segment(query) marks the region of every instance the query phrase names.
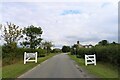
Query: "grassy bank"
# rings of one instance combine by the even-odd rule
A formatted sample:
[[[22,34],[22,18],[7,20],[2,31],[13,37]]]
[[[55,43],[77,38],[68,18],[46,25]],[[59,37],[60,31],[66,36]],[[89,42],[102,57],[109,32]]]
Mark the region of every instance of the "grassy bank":
[[[23,64],[23,61],[19,61],[18,63],[6,66],[5,66],[1,69],[3,70],[2,73],[2,77],[5,78],[15,78],[19,76],[27,71],[31,69],[42,62],[48,59],[49,58],[50,58],[56,54],[51,54],[53,53],[49,54],[48,56],[44,57],[38,58],[38,63],[31,63]]]
[[[85,66],[84,59],[76,58],[76,56],[70,55],[70,54],[68,55],[72,58],[71,59],[75,60],[78,64],[80,66],[84,69],[85,69],[91,74],[93,74],[101,78],[118,78],[118,70],[117,72],[118,68],[115,66],[111,66],[113,65],[105,63],[101,63],[99,62],[98,64],[98,61],[96,66],[92,65]]]

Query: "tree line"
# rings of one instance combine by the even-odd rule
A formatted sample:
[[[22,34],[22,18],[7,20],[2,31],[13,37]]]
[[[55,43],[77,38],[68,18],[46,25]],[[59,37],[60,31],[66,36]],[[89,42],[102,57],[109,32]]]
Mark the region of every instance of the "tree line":
[[[5,42],[3,46],[2,44],[2,51],[3,65],[13,64],[14,63],[18,61],[23,58],[23,54],[25,51],[28,52],[36,52],[36,50],[39,54],[38,55],[39,57],[43,56],[42,57],[49,54],[51,51],[52,53],[51,48],[53,46],[52,42],[48,41],[43,41],[43,38],[42,40],[41,36],[43,32],[42,28],[40,27],[39,27],[32,25],[25,27],[23,28],[25,29],[19,28],[21,27],[12,23],[8,23],[7,21],[6,25],[1,25],[1,26],[3,29],[3,34],[1,35],[2,39],[4,39]],[[19,46],[17,45],[20,44]]]

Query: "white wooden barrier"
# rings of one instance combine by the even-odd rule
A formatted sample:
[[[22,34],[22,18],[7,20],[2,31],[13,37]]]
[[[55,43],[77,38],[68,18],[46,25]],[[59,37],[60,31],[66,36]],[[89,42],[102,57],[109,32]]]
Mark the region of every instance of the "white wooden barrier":
[[[88,64],[92,64],[96,65],[96,55],[95,54],[93,55],[85,55],[85,64],[87,67]]]
[[[26,53],[25,51],[24,56],[24,64],[26,64],[26,62],[30,62],[35,61],[36,64],[37,62],[37,52],[33,53]],[[29,59],[32,58],[32,60]],[[34,59],[34,60],[33,61],[33,59]]]

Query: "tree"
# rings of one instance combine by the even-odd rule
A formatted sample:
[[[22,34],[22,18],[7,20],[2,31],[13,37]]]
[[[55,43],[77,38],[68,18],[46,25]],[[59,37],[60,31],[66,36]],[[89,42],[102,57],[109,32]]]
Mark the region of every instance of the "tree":
[[[77,54],[78,54],[79,47],[78,44],[75,44],[73,45],[71,51],[72,49],[72,54],[76,55]],[[77,41],[77,43],[78,43],[78,42]]]
[[[52,42],[46,41],[42,43],[43,48],[47,50],[47,52],[48,54],[51,50],[52,45],[53,46]]]
[[[57,48],[56,48],[52,50],[52,53],[61,53],[62,52],[61,49]]]
[[[7,26],[4,26],[4,32],[2,36],[6,42],[6,45],[12,45],[16,46],[18,41],[22,38],[22,34],[21,36],[22,32],[22,30],[23,29],[19,28],[20,27],[14,24],[10,23],[7,22]],[[1,26],[2,26],[2,25],[1,24]]]
[[[2,24],[0,24],[0,35],[2,32]],[[1,41],[1,37],[0,39]]]
[[[42,40],[41,36],[43,32],[41,28],[42,27],[36,27],[32,25],[31,25],[26,28],[24,28],[23,33],[23,34],[25,37],[23,38],[26,40],[22,43],[21,44],[21,45],[26,46],[28,46],[32,49],[34,49],[40,46]]]
[[[70,46],[63,46],[62,48],[62,52],[69,52],[70,50]]]
[[[111,44],[117,44],[117,43],[113,41]]]
[[[103,40],[99,42],[98,45],[103,45],[104,46],[108,44],[109,42],[107,40]]]

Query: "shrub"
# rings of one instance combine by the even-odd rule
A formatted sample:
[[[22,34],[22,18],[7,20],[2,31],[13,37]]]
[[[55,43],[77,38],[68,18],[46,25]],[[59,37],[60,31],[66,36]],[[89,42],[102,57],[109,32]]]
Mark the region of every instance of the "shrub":
[[[38,54],[38,57],[45,57],[47,52],[45,49],[39,49],[37,50]]]
[[[98,46],[91,48],[80,48],[77,54],[81,57],[84,58],[85,54],[96,54],[97,61],[108,62],[113,64],[118,65],[118,64],[120,60],[120,53],[119,52],[120,48],[117,47],[120,46],[120,45],[113,45],[109,44],[111,45],[102,46]]]
[[[4,65],[6,65],[13,64],[20,60],[23,60],[24,54],[24,52],[31,53],[38,52],[38,57],[44,57],[46,54],[46,50],[42,49],[37,49],[23,48],[15,48],[13,49],[8,46],[3,46],[2,49],[2,56],[3,62],[2,62],[4,67]]]

